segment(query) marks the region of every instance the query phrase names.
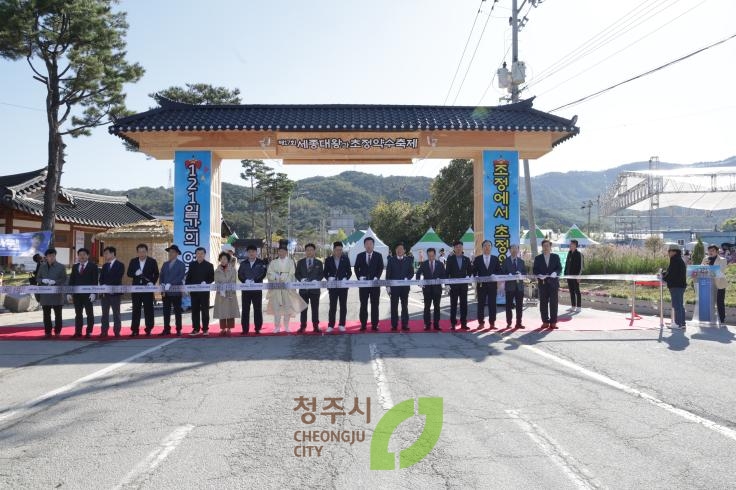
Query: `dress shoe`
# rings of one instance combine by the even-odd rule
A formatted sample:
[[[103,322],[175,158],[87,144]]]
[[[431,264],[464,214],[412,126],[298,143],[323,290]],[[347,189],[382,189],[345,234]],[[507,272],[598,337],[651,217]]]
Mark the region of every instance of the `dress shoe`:
[[[130,335],[130,337],[135,337],[139,335],[139,332],[137,331],[132,331]]]
[[[401,329],[403,331],[410,331],[410,328],[407,326],[402,326]]]
[[[248,331],[241,331],[241,335],[240,333],[241,336],[246,336],[248,333]],[[179,335],[178,331],[177,334],[178,335]]]
[[[391,329],[391,331],[397,331],[398,327],[396,326],[392,326]]]
[[[104,332],[100,333],[99,337],[102,338],[106,338],[108,337],[108,333],[107,332]]]
[[[425,325],[424,327],[424,331],[429,331],[431,328],[431,326],[429,325]]]
[[[525,326],[523,324],[519,323],[518,322],[515,326],[516,329],[525,329]]]
[[[361,331],[366,331],[367,328],[366,325],[361,325],[360,330]]]
[[[550,329],[558,329],[557,325],[555,324],[557,323],[550,323],[549,326]]]
[[[511,323],[507,323],[506,328],[507,329],[511,329]]]
[[[460,327],[462,328],[460,329],[465,330],[470,330],[470,328],[466,325],[464,325]]]
[[[260,328],[256,328],[255,331],[256,334],[260,334],[261,329]]]
[[[316,333],[320,333],[321,331],[318,325],[314,325],[313,328],[313,332]]]
[[[45,333],[44,338],[45,338],[47,339],[52,338],[52,334],[50,333]]]
[[[496,329],[495,324],[495,322],[491,322],[489,325],[489,330],[494,330]]]
[[[121,334],[119,332],[115,332],[117,333],[114,333],[114,337],[117,338],[121,337]]]
[[[195,330],[193,330],[193,331],[189,333],[189,335],[190,337],[194,337],[199,335],[199,331]]]
[[[480,330],[484,329],[485,327],[485,323],[483,322],[479,322],[478,325],[477,329]]]
[[[550,324],[548,322],[544,322],[543,321],[541,329],[542,328],[549,328]]]
[[[60,336],[60,332],[59,331],[55,331],[54,334],[54,336],[58,338]]]
[[[456,329],[456,325],[451,325],[450,329],[451,331],[455,331]]]
[[[305,332],[306,328],[306,326],[300,326],[300,327],[297,332],[299,334],[303,334]]]
[[[160,336],[167,336],[171,335],[171,331],[169,330],[165,330],[158,335]]]
[[[144,331],[146,336],[150,336],[151,334],[151,329],[145,329]]]
[[[434,330],[439,331],[441,331],[442,330],[440,326],[438,325],[434,325]]]
[[[372,331],[377,331],[375,332],[379,331],[379,327],[376,325],[377,326],[372,326]]]
[[[74,333],[72,336],[72,338],[81,338],[82,336],[82,334],[80,333]]]

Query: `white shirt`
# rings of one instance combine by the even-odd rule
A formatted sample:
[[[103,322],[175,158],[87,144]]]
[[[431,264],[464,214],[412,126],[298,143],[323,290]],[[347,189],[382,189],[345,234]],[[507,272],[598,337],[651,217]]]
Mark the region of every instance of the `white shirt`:
[[[147,259],[140,260],[139,258],[139,266],[140,270],[143,270]]]

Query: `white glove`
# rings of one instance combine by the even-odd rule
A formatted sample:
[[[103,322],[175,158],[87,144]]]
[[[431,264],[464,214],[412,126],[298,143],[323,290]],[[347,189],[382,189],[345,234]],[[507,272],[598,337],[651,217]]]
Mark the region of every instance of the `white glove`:
[[[521,275],[521,272],[519,271],[516,272],[517,275]]]
[[[374,280],[379,280],[379,277],[374,277],[373,281]]]
[[[94,302],[96,299],[96,294],[92,293],[94,294],[90,294],[89,297],[90,302]]]
[[[245,282],[245,284],[253,284],[254,282],[253,280],[249,279],[248,278]]]
[[[172,284],[167,283],[165,284],[164,285],[164,290],[167,291],[170,289],[171,285]]]
[[[48,285],[52,285],[55,284],[55,281],[50,279],[45,278],[40,281],[44,284]]]
[[[333,276],[327,278],[328,281],[333,281],[337,279]]]
[[[220,293],[220,294],[222,297],[226,297],[227,295],[225,290],[221,290]]]
[[[206,281],[202,281],[201,284],[202,285],[206,285],[207,284]]]
[[[140,269],[136,271],[135,274],[136,276],[140,276],[142,273],[142,269],[141,271]]]
[[[67,298],[67,302],[71,303],[73,302],[73,298],[71,294],[68,294],[66,298]]]
[[[361,279],[361,281],[366,279],[365,276],[362,276],[358,278],[360,281]]]
[[[555,272],[554,272],[549,276],[552,277],[557,277],[557,273]]]
[[[300,282],[307,282],[307,279],[306,278],[302,278]]]
[[[147,285],[149,286],[153,286],[155,285],[151,282],[148,282]]]

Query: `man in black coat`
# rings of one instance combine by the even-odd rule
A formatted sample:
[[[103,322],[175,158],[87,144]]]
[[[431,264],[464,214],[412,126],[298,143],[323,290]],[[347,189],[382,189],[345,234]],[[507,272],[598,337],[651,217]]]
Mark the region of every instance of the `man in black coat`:
[[[686,324],[684,302],[684,294],[687,284],[687,267],[682,257],[680,249],[678,245],[670,245],[668,252],[670,260],[668,268],[662,275],[670,292],[672,308],[675,316],[674,323],[669,327],[673,329],[686,329]]]
[[[551,241],[546,239],[542,241],[543,253],[535,257],[533,267],[533,274],[538,276],[538,282],[540,305],[540,311],[543,323],[541,328],[547,328],[556,329],[558,306],[559,278],[562,268],[559,255],[551,253]]]
[[[429,331],[431,324],[435,330],[442,330],[439,324],[440,320],[440,304],[442,292],[442,285],[430,285],[422,287],[424,304],[424,330]],[[420,264],[416,274],[416,279],[424,278],[429,280],[446,278],[446,273],[444,265],[440,260],[436,260],[436,250],[430,247],[427,250],[428,259]],[[430,315],[430,308],[433,308],[433,316]]]
[[[401,305],[401,327],[402,331],[409,331],[408,297],[411,286],[390,286],[391,331],[396,331],[399,323],[399,302]],[[402,242],[395,247],[395,256],[388,257],[388,262],[386,270],[386,280],[411,280],[414,276],[413,260],[405,255],[405,248]]]
[[[262,290],[243,290],[241,294],[241,322],[242,330],[241,335],[246,335],[249,333],[250,321],[250,310],[252,305],[253,311],[255,333],[259,334],[263,324],[262,305]],[[247,284],[262,283],[267,273],[267,264],[261,259],[257,257],[257,247],[252,244],[247,246],[247,258],[240,265],[238,271],[238,277],[241,282]]]
[[[116,247],[108,246],[102,252],[106,262],[101,268],[99,280],[100,285],[115,286],[121,286],[123,277],[125,273],[125,267],[116,257]],[[121,333],[121,324],[120,307],[121,293],[103,293],[101,300],[102,306],[101,329],[101,337],[107,337],[109,328],[109,319],[110,309],[112,309],[113,319],[113,333],[115,337],[119,337]]]
[[[136,246],[137,257],[132,259],[129,264],[127,271],[127,276],[132,278],[132,285],[137,286],[153,285],[158,281],[159,275],[159,270],[157,262],[154,258],[147,256],[148,252],[148,245],[141,243]],[[144,311],[145,325],[145,332],[149,336],[154,326],[154,292],[131,293],[132,303],[131,336],[135,336],[139,335],[139,330],[141,315],[140,311],[142,306]]]
[[[305,244],[305,257],[298,261],[296,265],[295,275],[296,281],[321,281],[324,276],[324,270],[322,262],[315,257],[316,246],[312,243]],[[314,332],[320,332],[319,325],[319,299],[322,291],[318,289],[300,289],[299,294],[304,299],[308,306],[300,313],[300,326],[299,333],[303,333],[306,329],[307,325],[307,309],[311,309],[312,324]]]
[[[489,329],[495,329],[496,311],[497,282],[476,282],[477,294],[477,305],[478,329],[484,328],[485,307],[488,306],[489,314]],[[477,277],[485,277],[494,276],[501,273],[499,258],[491,254],[492,248],[490,240],[483,240],[482,245],[483,253],[474,259],[473,268],[474,275]]]
[[[384,267],[383,256],[378,252],[374,251],[375,240],[371,237],[366,237],[363,241],[365,251],[358,254],[355,261],[354,270],[356,275],[359,280],[377,280],[381,277]],[[371,314],[371,326],[373,331],[378,331],[379,311],[380,287],[364,287],[359,289],[360,308],[359,317],[361,325],[360,330],[365,332],[368,319],[368,304],[370,300]]]
[[[325,260],[324,269],[324,277],[329,281],[338,281],[350,279],[352,275],[349,258],[343,254],[343,244],[339,241],[333,242],[333,254]],[[347,304],[348,288],[330,288],[328,291],[329,300],[328,323],[327,333],[332,333],[335,326],[337,306],[339,301],[340,311],[340,316],[338,325],[340,332],[344,332],[347,312]]]
[[[581,253],[578,249],[578,240],[572,239],[570,243],[569,251],[566,260],[564,271],[564,276],[573,275],[581,275],[583,268],[583,257]],[[579,312],[581,307],[581,295],[579,283],[579,280],[575,279],[568,279],[567,282],[571,298],[571,310]]]
[[[68,286],[97,286],[99,278],[99,270],[96,264],[89,261],[89,251],[85,248],[81,248],[77,251],[78,263],[73,266]],[[85,337],[90,339],[94,325],[94,320],[93,303],[96,298],[96,294],[76,293],[72,295],[75,312],[75,332],[73,337],[77,338],[82,336],[82,330],[84,322],[84,314],[86,314],[87,326]]]
[[[192,321],[193,329],[189,336],[195,336],[199,334],[200,330],[200,320],[203,335],[207,336],[208,334],[210,319],[209,313],[210,303],[210,291],[196,292],[190,292]],[[190,285],[202,284],[202,285],[214,283],[214,269],[213,264],[205,260],[206,249],[198,246],[195,250],[195,260],[191,261],[185,278],[185,284]]]
[[[507,328],[511,328],[514,306],[516,311],[516,321],[515,328],[520,329],[525,328],[522,322],[524,291],[524,285],[523,278],[515,280],[509,280],[505,281],[505,296],[506,302],[505,306],[506,316]],[[523,276],[527,274],[527,269],[525,263],[519,256],[519,249],[518,245],[512,244],[510,247],[510,255],[502,263],[501,270],[504,275],[518,275]]]
[[[457,323],[457,313],[458,299],[460,303],[460,322],[462,330],[468,330],[467,321],[467,306],[468,284],[450,284],[450,312],[451,330],[455,330]],[[470,259],[463,255],[463,243],[457,240],[453,245],[454,254],[448,256],[445,266],[446,272],[448,278],[469,278],[472,274],[472,267]]]

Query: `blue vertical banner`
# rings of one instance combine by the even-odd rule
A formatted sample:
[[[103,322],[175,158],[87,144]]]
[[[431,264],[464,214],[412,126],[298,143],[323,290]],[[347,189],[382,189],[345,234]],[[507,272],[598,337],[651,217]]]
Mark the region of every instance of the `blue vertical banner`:
[[[211,151],[175,151],[174,190],[174,243],[178,245],[182,251],[182,260],[187,264],[194,259],[195,249],[203,246],[207,251],[207,256],[210,257],[210,207],[211,185]]]
[[[483,193],[484,239],[490,240],[499,256],[499,261],[503,261],[507,255],[511,244],[518,244],[520,237],[520,207],[518,191],[519,173],[519,159],[517,151],[485,150],[483,154]]]

